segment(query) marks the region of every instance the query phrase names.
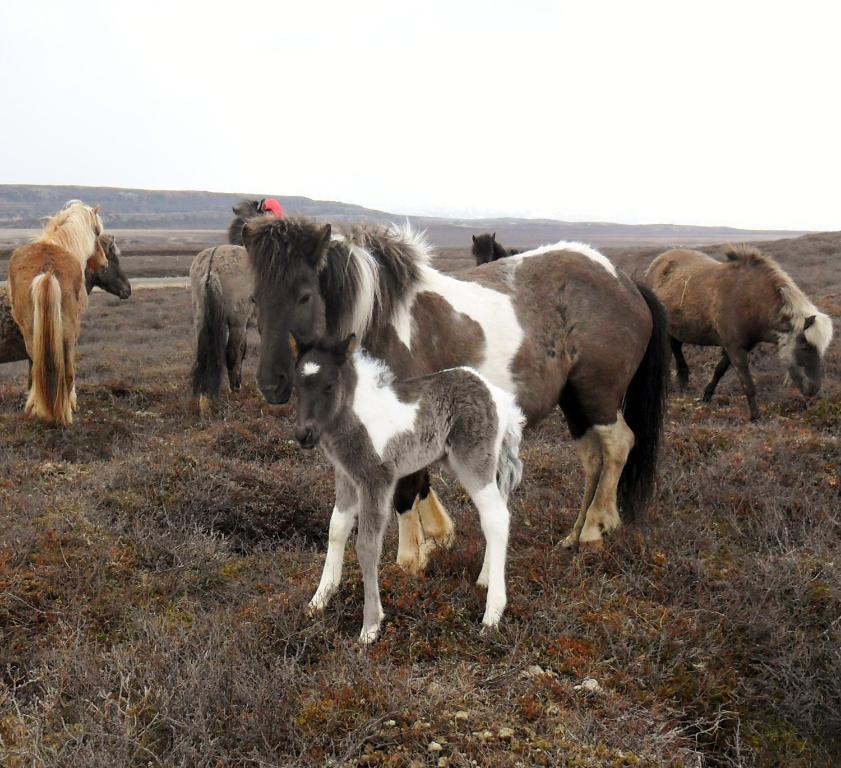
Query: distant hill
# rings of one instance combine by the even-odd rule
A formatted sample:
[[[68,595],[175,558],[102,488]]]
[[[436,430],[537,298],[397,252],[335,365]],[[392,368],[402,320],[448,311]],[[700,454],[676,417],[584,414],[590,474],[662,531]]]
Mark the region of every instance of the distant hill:
[[[408,218],[415,227],[426,230],[431,241],[440,246],[469,246],[471,233],[496,231],[498,240],[509,246],[527,247],[562,240],[581,240],[600,246],[639,244],[665,245],[676,244],[699,244],[736,240],[769,239],[796,236],[803,232],[771,230],[743,230],[724,227],[706,227],[661,224],[629,225],[623,224],[513,218],[465,219],[399,215],[342,202],[314,200],[306,197],[281,195],[276,193],[229,193],[128,189],[105,187],[26,185],[0,185],[0,229],[32,229],[38,227],[41,217],[56,212],[68,199],[79,198],[102,207],[107,226],[112,229],[219,230],[227,228],[231,215],[231,205],[244,198],[278,197],[289,214],[319,217],[342,222],[362,221],[403,222]]]

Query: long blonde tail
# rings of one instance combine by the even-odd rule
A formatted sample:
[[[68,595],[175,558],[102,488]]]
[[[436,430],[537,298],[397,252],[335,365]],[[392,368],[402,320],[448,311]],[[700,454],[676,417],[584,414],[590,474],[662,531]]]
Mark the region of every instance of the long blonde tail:
[[[60,284],[52,273],[44,273],[35,277],[31,285],[31,296],[33,304],[32,383],[26,406],[26,413],[43,420],[68,426],[72,423],[71,394],[67,387]]]

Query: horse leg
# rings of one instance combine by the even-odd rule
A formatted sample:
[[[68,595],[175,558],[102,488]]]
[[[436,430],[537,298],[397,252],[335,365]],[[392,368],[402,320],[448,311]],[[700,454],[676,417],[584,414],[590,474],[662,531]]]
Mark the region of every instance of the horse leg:
[[[482,623],[489,627],[497,626],[507,603],[505,580],[505,567],[510,524],[510,514],[506,503],[494,479],[478,491],[471,493],[471,498],[479,512],[481,526],[486,543],[486,548],[483,566],[477,584],[487,587],[486,605]]]
[[[237,326],[229,325],[228,339],[226,346],[226,365],[228,373],[230,389],[235,392],[241,388],[241,376],[243,360],[245,356],[247,345],[247,335],[246,328]]]
[[[344,553],[347,540],[356,521],[358,510],[358,501],[355,487],[347,476],[337,471],[335,475],[336,483],[336,500],[330,521],[327,553],[319,586],[309,604],[307,610],[311,615],[324,609],[338,588],[342,576]]]
[[[721,379],[730,367],[731,361],[726,351],[722,348],[722,355],[710,381],[704,391],[703,398],[703,402],[710,403],[714,394],[716,387]]]
[[[66,406],[66,416],[68,426],[72,421],[72,413],[78,410],[76,389],[75,384],[75,344],[70,340],[65,340],[64,346],[66,390],[69,394]]]
[[[686,389],[689,382],[689,369],[682,351],[683,342],[673,337],[670,337],[671,350],[674,357],[676,366],[678,383],[681,389]]]
[[[738,375],[745,395],[747,399],[751,421],[756,421],[759,417],[759,412],[756,399],[756,389],[749,368],[747,351],[743,349],[734,349],[728,353]]]
[[[382,543],[389,516],[389,503],[393,496],[394,486],[385,489],[378,488],[362,490],[356,545],[356,551],[363,577],[364,595],[363,623],[359,639],[362,644],[369,644],[376,639],[384,614],[381,603],[378,581],[378,568],[382,547]]]
[[[398,530],[399,536],[397,562],[402,568],[414,573],[422,572],[426,566],[430,552],[437,546],[450,547],[454,534],[454,524],[430,486],[428,470],[423,470],[403,478],[398,482],[394,499],[394,505],[398,515]]]
[[[618,412],[616,421],[609,425],[597,425],[592,428],[600,443],[602,452],[602,465],[593,499],[587,511],[579,540],[580,544],[595,547],[602,547],[602,533],[608,533],[621,525],[616,502],[618,485],[622,472],[635,439],[632,431],[626,423],[622,414]]]
[[[562,542],[562,547],[569,548],[575,546],[578,542],[585,520],[586,514],[593,500],[602,464],[602,451],[600,442],[596,433],[590,428],[582,437],[575,441],[574,446],[584,471],[584,491],[581,506],[573,529]]]

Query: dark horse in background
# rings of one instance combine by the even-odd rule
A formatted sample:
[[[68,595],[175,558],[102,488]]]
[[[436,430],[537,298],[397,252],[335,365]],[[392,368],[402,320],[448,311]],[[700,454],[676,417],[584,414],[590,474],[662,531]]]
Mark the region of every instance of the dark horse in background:
[[[294,363],[289,337],[307,345],[322,338],[340,339],[355,332],[370,355],[383,359],[401,380],[461,365],[473,367],[496,385],[514,394],[529,423],[534,425],[559,405],[565,416],[586,475],[580,513],[563,545],[602,545],[602,535],[621,525],[616,503],[628,519],[642,511],[652,492],[667,389],[669,349],[665,315],[658,300],[647,288],[635,285],[604,256],[586,245],[558,243],[449,276],[430,266],[431,251],[424,239],[407,228],[361,225],[334,232],[329,225],[302,218],[281,220],[263,217],[247,222],[243,234],[252,267],[261,338],[258,385],[269,403],[285,403],[291,395]],[[441,507],[436,517],[426,470],[402,479],[395,493],[401,540],[397,561],[410,569],[423,566],[424,529],[430,520],[442,538],[451,539],[452,524]],[[425,521],[422,503],[430,504]],[[421,516],[407,513],[416,506]]]
[[[787,376],[806,397],[814,397],[821,387],[823,358],[830,343],[833,331],[831,319],[817,308],[773,259],[751,245],[728,246],[723,249],[724,263],[698,251],[679,249],[667,251],[656,258],[646,272],[646,281],[663,303],[668,316],[672,350],[676,361],[678,382],[683,389],[688,385],[689,371],[682,349],[683,343],[721,347],[721,358],[703,396],[704,402],[710,402],[718,383],[732,364],[735,368],[747,400],[751,421],[759,418],[755,386],[748,367],[748,354],[758,343],[776,343],[780,358],[787,367]]]
[[[472,235],[472,253],[477,265],[483,264],[495,261],[508,256],[515,255],[521,252],[520,250],[506,248],[496,241],[496,233],[488,234]]]
[[[198,402],[201,413],[206,410],[209,400],[219,397],[225,370],[231,391],[238,391],[241,385],[243,363],[247,350],[247,329],[254,326],[255,305],[252,300],[251,276],[246,252],[242,244],[242,229],[248,219],[259,216],[269,215],[281,218],[284,210],[275,198],[267,198],[260,200],[244,200],[233,206],[234,218],[229,227],[229,244],[205,249],[194,258],[189,271],[196,338],[196,350],[192,371],[192,395]]]

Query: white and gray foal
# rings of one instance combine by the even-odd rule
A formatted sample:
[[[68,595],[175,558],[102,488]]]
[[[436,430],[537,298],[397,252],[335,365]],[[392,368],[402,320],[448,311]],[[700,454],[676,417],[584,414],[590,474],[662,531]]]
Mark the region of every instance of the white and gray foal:
[[[483,565],[477,583],[488,588],[483,624],[496,627],[506,606],[505,565],[509,527],[508,494],[519,484],[522,468],[518,453],[524,417],[511,394],[493,385],[471,368],[456,368],[399,382],[384,364],[355,349],[354,335],[335,345],[301,349],[295,376],[298,399],[296,437],[301,446],[308,449],[320,444],[336,471],[336,501],[330,522],[328,550],[321,580],[308,609],[322,611],[340,584],[345,546],[354,524],[358,521],[356,549],[364,581],[364,613],[360,642],[369,643],[376,639],[383,616],[378,583],[378,567],[384,533],[391,515],[393,494],[399,479],[439,461],[452,470],[478,509],[486,545]]]

